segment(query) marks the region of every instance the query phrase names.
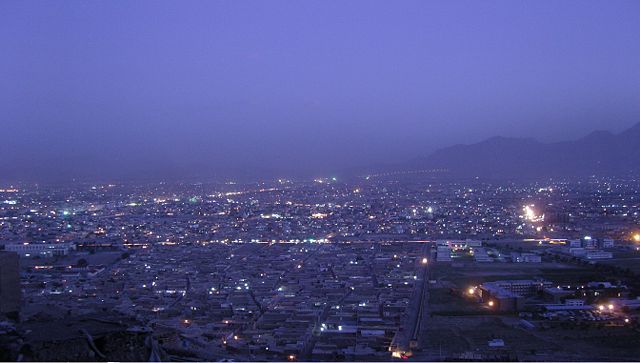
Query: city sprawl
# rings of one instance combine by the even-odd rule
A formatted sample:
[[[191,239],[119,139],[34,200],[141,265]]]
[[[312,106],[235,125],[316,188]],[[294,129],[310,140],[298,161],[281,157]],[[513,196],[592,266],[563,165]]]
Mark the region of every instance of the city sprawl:
[[[149,183],[77,184],[69,186],[0,185],[0,270],[3,283],[1,313],[9,317],[0,323],[1,360],[240,360],[631,360],[640,355],[640,180],[593,178],[579,182],[492,182],[475,179],[454,182],[373,176],[347,180],[329,177],[306,181],[277,180],[260,183]]]

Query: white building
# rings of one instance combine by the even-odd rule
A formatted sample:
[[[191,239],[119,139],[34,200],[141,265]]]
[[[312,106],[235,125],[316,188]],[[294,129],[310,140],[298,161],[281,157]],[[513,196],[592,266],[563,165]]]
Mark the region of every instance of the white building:
[[[482,241],[480,240],[465,239],[467,240],[437,240],[436,242],[437,246],[447,246],[455,250],[458,249],[466,249],[474,247],[482,247]]]
[[[440,262],[450,262],[451,260],[451,254],[452,250],[450,247],[446,246],[440,246],[440,244],[437,248],[437,261]]]
[[[474,258],[476,262],[493,262],[493,258],[490,257],[487,252],[484,248],[476,248],[473,250],[474,254]]]
[[[513,262],[518,263],[540,263],[541,261],[541,256],[533,253],[522,253],[515,252],[511,253],[511,258]]]
[[[47,257],[67,255],[70,250],[75,250],[75,243],[23,243],[21,244],[6,244],[4,250],[16,252],[22,257],[34,257],[38,256],[43,257]]]
[[[595,250],[597,251],[588,251],[585,256],[585,258],[589,260],[604,259],[611,259],[613,256],[611,252],[601,251]]]
[[[586,305],[583,303],[586,302],[582,299],[566,299],[565,301],[565,305],[570,306],[582,306]]]
[[[575,247],[579,248],[582,247],[582,241],[578,239],[579,240],[569,240],[568,243],[569,247]]]
[[[613,248],[615,245],[615,243],[613,239],[602,239],[600,242],[601,248]]]

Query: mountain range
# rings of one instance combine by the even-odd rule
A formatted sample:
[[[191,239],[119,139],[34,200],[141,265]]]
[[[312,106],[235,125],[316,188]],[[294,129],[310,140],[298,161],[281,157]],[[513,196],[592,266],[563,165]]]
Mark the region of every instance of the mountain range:
[[[584,137],[571,141],[547,143],[528,138],[493,137],[478,143],[465,145],[456,145],[438,150],[425,157],[415,159],[394,167],[392,171],[429,170],[446,170],[445,175],[452,177],[477,177],[501,179],[539,179],[552,177],[569,178],[593,176],[615,176],[628,177],[640,175],[640,123],[624,131],[616,134],[606,131],[596,131]]]

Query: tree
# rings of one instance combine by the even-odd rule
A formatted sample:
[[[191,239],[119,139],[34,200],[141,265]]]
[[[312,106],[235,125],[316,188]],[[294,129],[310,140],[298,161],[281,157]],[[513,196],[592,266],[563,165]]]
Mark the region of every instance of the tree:
[[[77,261],[77,266],[80,267],[87,267],[88,265],[88,263],[86,259],[82,258]]]

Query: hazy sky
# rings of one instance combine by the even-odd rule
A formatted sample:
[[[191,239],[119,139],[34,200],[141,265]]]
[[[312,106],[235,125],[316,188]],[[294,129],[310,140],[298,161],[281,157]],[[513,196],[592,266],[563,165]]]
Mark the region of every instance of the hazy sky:
[[[475,142],[494,135],[534,137],[545,141],[579,137],[595,129],[622,130],[640,120],[640,1],[370,1],[18,1],[2,0],[0,8],[0,175],[8,179],[101,175],[108,177],[160,172],[177,173],[198,168],[225,170],[232,167],[292,170],[315,173],[379,162],[403,161],[451,144]]]

